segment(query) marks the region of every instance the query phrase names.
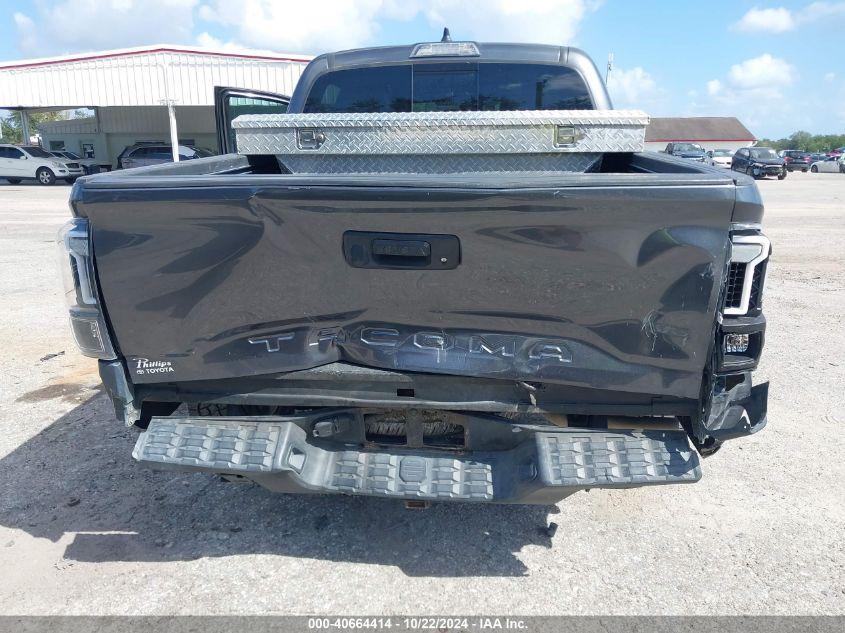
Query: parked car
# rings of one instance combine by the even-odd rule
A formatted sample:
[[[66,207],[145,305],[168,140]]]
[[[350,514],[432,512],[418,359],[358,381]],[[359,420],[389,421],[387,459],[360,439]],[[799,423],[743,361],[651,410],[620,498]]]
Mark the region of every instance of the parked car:
[[[810,170],[813,173],[833,173],[838,172],[845,173],[845,154],[838,157],[832,156],[825,157],[825,159],[812,163]]]
[[[664,150],[664,152],[670,155],[698,161],[702,162],[706,162],[708,158],[703,148],[696,143],[686,142],[669,142]]]
[[[118,169],[124,169],[173,162],[172,146],[168,144],[137,143],[124,148],[117,158]],[[212,156],[212,152],[196,147],[184,145],[178,145],[180,161]]]
[[[12,184],[17,184],[26,179],[34,179],[43,185],[51,185],[59,178],[71,183],[78,177],[84,174],[82,167],[76,161],[67,161],[58,159],[42,148],[37,146],[19,146],[8,144],[0,144],[0,178],[4,178]]]
[[[810,165],[810,154],[807,152],[799,150],[784,150],[777,153],[784,161],[788,171],[792,171],[799,170],[803,172],[807,172]]]
[[[99,173],[100,169],[98,161],[90,158],[83,158],[73,152],[62,150],[58,150],[56,151],[50,151],[50,153],[57,158],[64,160],[69,160],[77,163],[82,166],[85,175],[87,175]]]
[[[61,232],[72,330],[82,352],[99,359],[99,372],[119,419],[140,431],[132,456],[147,467],[216,473],[278,491],[378,496],[413,501],[551,503],[579,490],[693,482],[700,478],[699,455],[710,455],[727,441],[757,432],[766,424],[768,382],[751,386],[764,341],[763,293],[770,243],[761,231],[763,204],[753,179],[641,151],[646,115],[614,112],[603,79],[583,51],[558,46],[447,41],[340,52],[317,57],[303,70],[285,114],[238,117],[235,135],[224,113],[245,91],[230,87],[215,90],[218,132],[224,152],[233,142],[240,153],[103,174],[78,183],[70,202],[73,218]],[[542,119],[522,111],[550,110]]]
[[[839,147],[832,150],[826,153],[826,156],[830,157],[834,157],[837,158],[842,155],[845,154],[845,146],[841,147]]]
[[[809,162],[811,166],[813,163],[826,160],[829,156],[825,153],[811,153],[809,157]]]
[[[717,166],[726,168],[730,168],[733,154],[729,149],[716,149],[707,152],[707,156],[710,158],[709,163],[713,166]]]
[[[732,159],[731,169],[745,173],[755,178],[763,178],[767,176],[776,176],[780,180],[785,179],[788,173],[785,161],[773,149],[764,147],[748,147],[737,150]]]

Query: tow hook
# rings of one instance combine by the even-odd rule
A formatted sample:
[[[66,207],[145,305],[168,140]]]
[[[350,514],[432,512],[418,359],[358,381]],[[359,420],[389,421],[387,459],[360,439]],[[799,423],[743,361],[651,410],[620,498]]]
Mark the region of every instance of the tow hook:
[[[722,447],[722,442],[708,435],[704,442],[699,442],[694,436],[689,436],[699,454],[703,457],[708,457],[716,453]]]

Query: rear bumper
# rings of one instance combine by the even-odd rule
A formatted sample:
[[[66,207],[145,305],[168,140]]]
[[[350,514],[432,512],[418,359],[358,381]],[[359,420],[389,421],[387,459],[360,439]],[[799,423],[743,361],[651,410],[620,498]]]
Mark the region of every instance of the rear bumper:
[[[359,445],[325,441],[314,435],[315,423],[328,421],[326,412],[309,416],[261,418],[155,417],[137,442],[132,455],[143,464],[158,468],[208,472],[245,478],[277,492],[331,493],[432,501],[467,501],[505,503],[552,503],[580,490],[592,488],[623,488],[699,481],[701,475],[698,456],[689,444],[683,430],[619,430],[545,427],[543,431],[494,421],[520,437],[509,449],[492,451],[454,451],[383,447],[363,448]],[[342,418],[343,411],[327,415]]]

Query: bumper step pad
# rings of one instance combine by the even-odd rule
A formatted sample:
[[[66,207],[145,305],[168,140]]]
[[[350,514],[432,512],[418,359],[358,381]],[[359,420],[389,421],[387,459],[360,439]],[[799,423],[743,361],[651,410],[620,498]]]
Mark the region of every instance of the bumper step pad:
[[[575,431],[564,433],[550,433],[538,434],[539,462],[543,481],[549,486],[594,487],[606,487],[668,483],[695,482],[701,477],[695,452],[691,449],[684,433],[673,431],[628,432],[598,431],[585,432]]]
[[[465,459],[351,451],[344,451],[333,461],[328,489],[335,492],[405,498],[476,500],[493,500],[492,469],[490,465]]]
[[[545,489],[573,491],[586,488],[628,487],[698,481],[701,475],[697,455],[689,446],[685,433],[678,431],[629,431],[563,428],[547,432],[521,431],[527,434],[524,442],[509,450],[471,453],[423,452],[400,448],[358,450],[308,442],[307,425],[277,418],[251,419],[194,417],[186,418],[154,418],[138,439],[132,457],[153,467],[253,476],[264,485],[268,476],[285,477],[300,491],[354,494],[406,499],[517,502]]]

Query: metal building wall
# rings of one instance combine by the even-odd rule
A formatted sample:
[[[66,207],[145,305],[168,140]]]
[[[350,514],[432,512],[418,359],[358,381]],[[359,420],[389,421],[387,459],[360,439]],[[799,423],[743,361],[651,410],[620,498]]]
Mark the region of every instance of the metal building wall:
[[[95,117],[57,121],[41,124],[40,131],[44,146],[50,148],[53,142],[63,142],[66,149],[80,154],[83,143],[95,144],[95,158],[103,165],[109,164],[116,168],[116,158],[123,148],[139,141],[156,141],[169,144],[169,121],[166,107],[160,105],[129,107],[118,106],[97,108]],[[179,139],[186,140],[199,147],[215,151],[217,144],[213,106],[176,106],[175,111],[178,124]]]
[[[124,133],[147,132],[154,130],[161,130],[166,133],[169,127],[167,109],[161,106],[142,106],[140,107],[114,107],[98,108],[97,115],[100,129],[105,133],[126,132]],[[176,106],[175,110],[180,134],[195,133],[215,133],[214,109],[209,106]]]
[[[309,58],[305,56],[244,55],[169,47],[151,49],[129,49],[75,57],[70,56],[45,60],[31,60],[0,65],[0,107],[48,108],[94,106],[126,106],[161,105],[167,98],[182,106],[213,106],[213,86],[218,85],[253,88],[290,95]]]

